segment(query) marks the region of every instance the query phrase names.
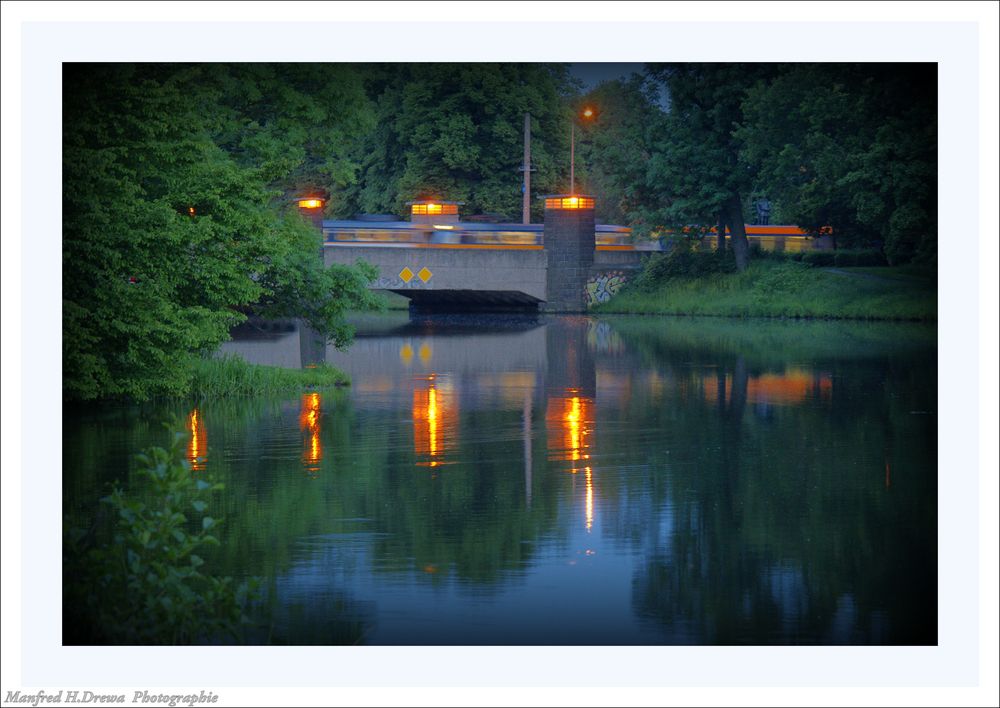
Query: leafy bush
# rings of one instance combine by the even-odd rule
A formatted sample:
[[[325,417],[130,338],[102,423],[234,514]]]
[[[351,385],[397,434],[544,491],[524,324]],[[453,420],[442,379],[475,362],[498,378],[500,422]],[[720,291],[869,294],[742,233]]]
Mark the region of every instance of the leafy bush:
[[[887,265],[887,260],[882,252],[875,250],[840,250],[835,253],[834,264],[838,267],[864,267],[883,266]]]
[[[768,260],[782,262],[801,262],[804,252],[797,252],[770,250],[762,248],[759,243],[751,243],[750,249],[751,257],[758,260]]]
[[[648,290],[656,287],[660,284],[674,278],[698,277],[712,274],[736,272],[736,264],[732,251],[695,251],[691,242],[675,242],[669,253],[653,255],[645,261],[642,272],[634,281],[636,288]]]
[[[806,264],[815,267],[832,267],[835,263],[835,254],[831,252],[815,251],[817,252],[808,252],[804,253],[801,260]]]
[[[98,520],[88,532],[68,525],[64,545],[64,644],[181,644],[239,640],[240,626],[248,622],[246,610],[257,594],[257,581],[237,583],[231,578],[211,575],[198,551],[220,543],[214,534],[219,522],[207,513],[207,494],[223,487],[194,477],[183,455],[183,433],[176,433],[169,451],[154,446],[137,457],[136,483],[127,489],[117,486],[102,500]]]

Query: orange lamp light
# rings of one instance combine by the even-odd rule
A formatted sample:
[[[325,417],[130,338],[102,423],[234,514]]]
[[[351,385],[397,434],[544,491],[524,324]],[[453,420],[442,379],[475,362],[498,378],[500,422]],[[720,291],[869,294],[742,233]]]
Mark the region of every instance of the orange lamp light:
[[[575,210],[578,209],[594,209],[595,204],[593,197],[569,195],[571,196],[545,197],[545,209]]]

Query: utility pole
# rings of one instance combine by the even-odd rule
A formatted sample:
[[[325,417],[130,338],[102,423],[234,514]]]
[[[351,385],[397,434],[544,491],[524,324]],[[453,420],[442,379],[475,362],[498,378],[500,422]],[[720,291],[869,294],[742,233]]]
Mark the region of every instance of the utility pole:
[[[574,152],[575,144],[575,123],[571,121],[571,166],[570,195],[575,194],[575,156]]]
[[[522,170],[524,174],[522,189],[523,194],[522,211],[522,224],[531,224],[530,207],[531,177],[530,176],[532,170],[531,165],[530,142],[530,114],[525,112],[524,121],[524,150]]]

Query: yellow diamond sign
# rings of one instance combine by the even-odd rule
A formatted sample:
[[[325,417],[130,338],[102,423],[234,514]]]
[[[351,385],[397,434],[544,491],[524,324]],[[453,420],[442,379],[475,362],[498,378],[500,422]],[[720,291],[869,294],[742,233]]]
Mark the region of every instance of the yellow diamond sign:
[[[426,283],[434,274],[427,268],[423,267],[417,274],[422,281]]]
[[[405,267],[399,272],[399,276],[406,284],[414,277],[414,273],[407,267]]]

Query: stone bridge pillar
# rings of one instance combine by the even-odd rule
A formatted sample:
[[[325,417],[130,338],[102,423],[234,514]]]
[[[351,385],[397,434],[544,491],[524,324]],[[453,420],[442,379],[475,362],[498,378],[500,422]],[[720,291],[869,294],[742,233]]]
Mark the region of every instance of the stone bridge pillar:
[[[543,310],[551,312],[585,312],[587,307],[585,287],[594,258],[595,244],[595,217],[593,197],[584,195],[551,195],[545,197],[544,236],[544,247],[547,257],[546,291],[548,296]]]

